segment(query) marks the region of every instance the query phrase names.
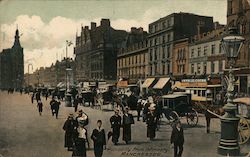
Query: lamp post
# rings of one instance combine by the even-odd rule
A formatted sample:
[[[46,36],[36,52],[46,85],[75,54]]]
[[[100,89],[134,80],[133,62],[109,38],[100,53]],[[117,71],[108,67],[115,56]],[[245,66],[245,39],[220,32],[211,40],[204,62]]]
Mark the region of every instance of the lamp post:
[[[68,60],[68,47],[72,45],[73,43],[70,41],[66,40],[66,58],[65,63],[66,61],[65,65],[66,63],[66,70],[65,68],[66,72],[66,93],[68,89],[68,76],[67,69],[69,68],[67,60]]]
[[[218,153],[221,155],[225,155],[236,156],[240,154],[240,148],[238,142],[238,125],[239,119],[236,115],[237,106],[233,103],[234,93],[234,83],[233,66],[235,63],[237,59],[239,53],[244,41],[244,38],[238,35],[236,30],[235,28],[231,28],[230,30],[229,28],[229,34],[222,39],[221,42],[228,61],[230,67],[229,72],[229,79],[227,91],[227,104],[224,105],[223,109],[225,110],[225,114],[221,117],[221,137],[218,148]]]
[[[28,88],[29,86],[29,82],[30,78],[29,80],[30,76],[29,69],[31,65],[32,72],[33,70],[33,64],[29,63],[28,66]]]

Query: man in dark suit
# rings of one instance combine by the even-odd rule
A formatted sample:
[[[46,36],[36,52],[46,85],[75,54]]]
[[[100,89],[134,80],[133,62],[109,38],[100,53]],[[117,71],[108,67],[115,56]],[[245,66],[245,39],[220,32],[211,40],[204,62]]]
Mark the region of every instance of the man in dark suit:
[[[179,120],[173,128],[171,136],[171,144],[175,145],[174,146],[174,157],[180,157],[182,156],[184,141],[184,136],[183,129],[180,122]]]

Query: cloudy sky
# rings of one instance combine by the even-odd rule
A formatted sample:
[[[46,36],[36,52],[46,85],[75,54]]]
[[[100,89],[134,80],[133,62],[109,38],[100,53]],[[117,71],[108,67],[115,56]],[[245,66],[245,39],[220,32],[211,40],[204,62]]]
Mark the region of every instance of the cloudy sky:
[[[68,40],[75,41],[76,31],[79,33],[81,25],[89,25],[91,21],[97,22],[98,26],[101,18],[110,18],[112,27],[129,31],[132,26],[145,28],[143,29],[148,31],[148,24],[162,17],[175,12],[187,12],[214,17],[214,21],[218,21],[224,25],[226,22],[226,12],[227,0],[95,0],[43,0],[0,0],[0,53],[3,48],[11,47],[13,43],[15,30],[18,24],[19,31],[22,35],[20,39],[21,43],[24,48],[25,68],[25,72],[27,72],[27,64],[32,63],[35,69],[42,66],[49,66],[57,60],[65,56],[65,41]],[[68,52],[71,57],[73,57],[73,45]]]

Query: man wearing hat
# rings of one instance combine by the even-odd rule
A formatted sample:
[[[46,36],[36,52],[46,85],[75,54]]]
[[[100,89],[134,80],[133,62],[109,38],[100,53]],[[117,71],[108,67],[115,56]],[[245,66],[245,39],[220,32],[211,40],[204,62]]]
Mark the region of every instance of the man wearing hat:
[[[180,157],[182,156],[184,141],[184,136],[183,129],[181,125],[181,122],[179,121],[177,121],[173,128],[171,136],[171,143],[174,147],[174,157]]]
[[[115,115],[113,115],[110,119],[111,126],[112,130],[112,142],[116,145],[117,145],[120,135],[121,120],[121,116],[119,114],[119,110],[117,107],[115,110]]]
[[[133,115],[129,113],[129,108],[130,107],[126,106],[124,111],[123,118],[123,125],[122,123],[123,129],[123,139],[127,145],[131,140],[131,124],[135,124],[134,123]]]
[[[83,124],[84,126],[88,125],[89,121],[87,114],[85,113],[81,110],[78,111],[78,116],[76,118],[76,122],[80,123],[79,122],[79,118],[80,118],[84,121],[81,122],[85,124]]]
[[[155,109],[155,104],[150,104],[149,108],[148,106],[149,112],[146,117],[147,129],[147,137],[151,139],[149,140],[153,140],[155,138],[156,124],[157,126],[156,122]]]
[[[63,129],[65,132],[65,142],[64,147],[66,147],[69,151],[73,150],[73,135],[76,124],[74,123],[76,123],[73,118],[74,118],[73,114],[71,112],[68,117],[64,124]]]

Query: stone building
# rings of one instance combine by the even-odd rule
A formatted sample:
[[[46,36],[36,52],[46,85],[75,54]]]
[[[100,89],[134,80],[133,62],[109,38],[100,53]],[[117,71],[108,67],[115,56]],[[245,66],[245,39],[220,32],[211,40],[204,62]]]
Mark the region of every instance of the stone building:
[[[122,47],[122,43],[125,39],[127,35],[127,32],[122,30],[116,30],[110,26],[110,19],[102,19],[100,26],[96,27],[96,23],[92,22],[90,30],[88,26],[82,27],[80,36],[76,36],[76,44],[74,49],[74,53],[76,56],[75,60],[76,64],[76,78],[78,81],[91,80],[91,79],[98,80],[116,80],[117,64],[116,60],[117,56],[118,49]]]
[[[213,18],[211,17],[195,15],[196,14],[185,13],[179,12],[181,13],[174,13],[160,19],[154,22],[149,24],[149,33],[148,37],[149,47],[148,57],[149,61],[149,76],[162,76],[171,75],[173,71],[172,72],[172,68],[173,47],[174,41],[193,36],[199,32],[205,32],[209,31],[213,29]]]
[[[23,49],[21,46],[19,39],[20,38],[19,34],[19,30],[17,29],[15,33],[15,38],[14,43],[12,47],[8,49],[3,49],[3,50],[0,54],[0,88],[19,88],[23,87],[24,77],[24,62]]]
[[[173,65],[172,68],[173,76],[177,78],[182,77],[184,75],[188,74],[188,70],[189,54],[188,43],[189,45],[189,39],[187,38],[183,38],[185,39],[181,39],[174,42],[173,49],[172,61]]]
[[[227,13],[227,26],[230,27],[237,27],[239,32],[246,40],[242,48],[240,53],[236,64],[235,67],[240,68],[240,70],[235,72],[239,77],[240,86],[239,88],[239,92],[246,93],[250,94],[250,7],[249,0],[228,0]]]
[[[148,47],[146,38],[148,33],[142,30],[144,29],[140,28],[136,28],[132,27],[130,33],[128,33],[126,40],[123,44],[124,46],[125,44],[125,48],[121,48],[118,52],[117,57],[117,78],[120,78],[129,80],[129,83],[136,83],[139,79],[143,79],[143,80],[147,77],[148,73],[147,64],[148,58],[147,60]]]

